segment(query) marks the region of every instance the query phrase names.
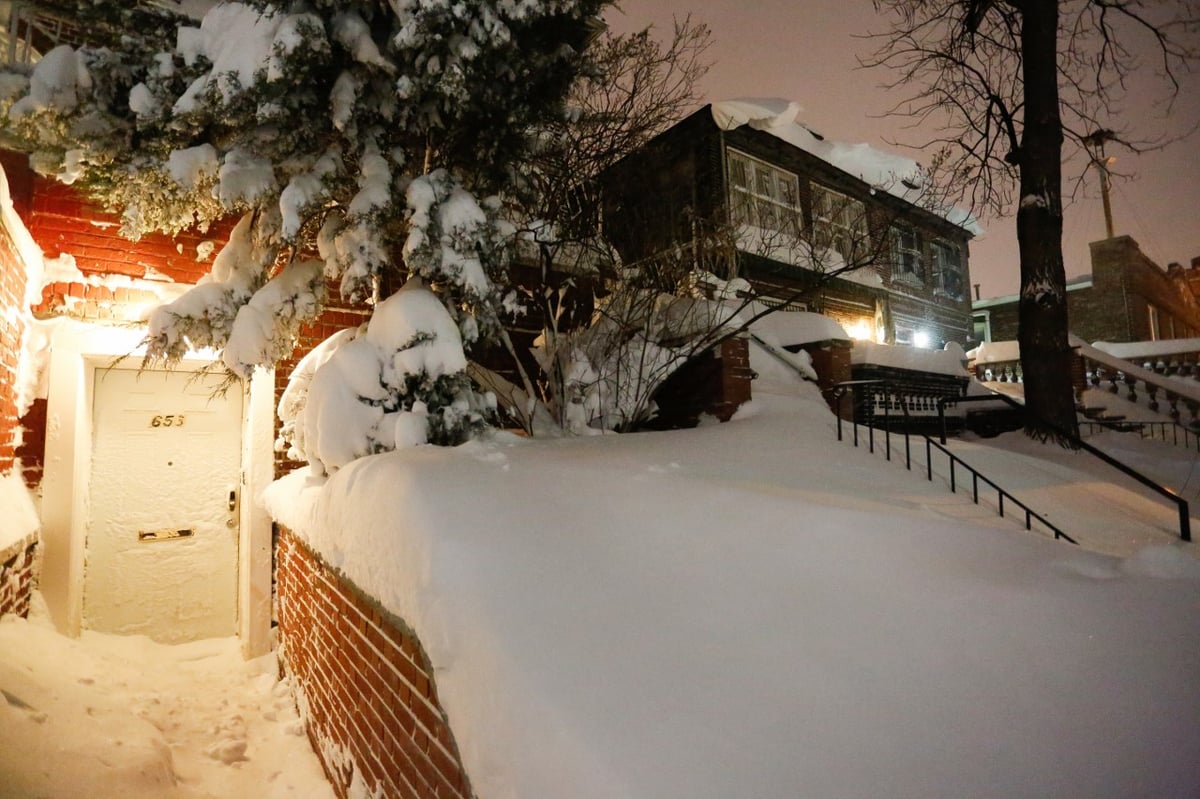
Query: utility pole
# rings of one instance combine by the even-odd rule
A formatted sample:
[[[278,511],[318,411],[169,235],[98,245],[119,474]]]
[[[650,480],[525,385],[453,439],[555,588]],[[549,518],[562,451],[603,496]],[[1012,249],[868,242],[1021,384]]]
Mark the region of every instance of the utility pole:
[[[1098,129],[1083,139],[1084,144],[1096,151],[1092,155],[1092,162],[1099,170],[1101,182],[1101,191],[1107,240],[1115,237],[1110,194],[1110,176],[1109,167],[1116,161],[1115,157],[1105,156],[1104,146],[1107,141],[1113,139],[1115,135],[1112,130]]]

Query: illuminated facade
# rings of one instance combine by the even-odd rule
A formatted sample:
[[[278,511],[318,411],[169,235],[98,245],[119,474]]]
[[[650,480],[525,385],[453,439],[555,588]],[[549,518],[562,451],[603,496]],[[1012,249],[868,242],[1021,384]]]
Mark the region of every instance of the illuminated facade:
[[[973,342],[969,291],[968,229],[901,198],[907,183],[897,193],[869,183],[811,151],[823,147],[824,138],[795,123],[763,130],[748,124],[726,129],[716,123],[711,105],[676,124],[606,172],[604,179],[604,230],[627,264],[682,246],[692,248],[699,266],[725,280],[737,276],[750,282],[758,296],[785,309],[817,311],[837,319],[854,338],[906,345],[936,347],[952,341],[969,347]]]

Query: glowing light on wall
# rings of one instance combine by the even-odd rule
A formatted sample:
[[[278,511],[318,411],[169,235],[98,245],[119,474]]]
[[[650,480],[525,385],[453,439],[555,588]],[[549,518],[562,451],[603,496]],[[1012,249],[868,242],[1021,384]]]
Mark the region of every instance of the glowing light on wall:
[[[931,337],[927,330],[917,330],[913,336],[913,345],[919,348],[929,348],[931,341]]]
[[[875,327],[872,319],[861,318],[849,325],[845,326],[846,333],[853,339],[858,340],[875,340]]]

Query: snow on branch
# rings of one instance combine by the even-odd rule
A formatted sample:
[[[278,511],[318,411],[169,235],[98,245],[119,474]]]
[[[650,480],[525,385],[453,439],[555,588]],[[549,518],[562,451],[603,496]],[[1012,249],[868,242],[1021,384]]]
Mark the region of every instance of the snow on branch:
[[[266,270],[275,261],[275,250],[255,242],[252,234],[253,214],[247,214],[236,225],[226,246],[218,253],[210,273],[194,287],[174,301],[154,309],[148,319],[147,358],[172,362],[180,360],[190,350],[209,347],[221,349],[229,340],[240,308],[248,302],[266,279]]]

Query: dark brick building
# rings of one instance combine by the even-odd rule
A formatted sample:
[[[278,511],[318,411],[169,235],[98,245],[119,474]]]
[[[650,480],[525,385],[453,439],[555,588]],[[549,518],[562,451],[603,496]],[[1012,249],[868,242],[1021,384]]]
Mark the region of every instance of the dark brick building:
[[[915,164],[861,145],[837,144],[781,115],[765,124],[758,118],[743,124],[718,123],[724,104],[706,106],[658,136],[604,174],[606,233],[626,263],[646,261],[666,253],[686,251],[699,267],[723,279],[738,277],[749,281],[757,295],[774,300],[789,309],[817,311],[837,319],[855,337],[891,343],[937,346],[949,341],[971,343],[968,256],[973,221],[958,225],[903,198],[920,193],[900,169],[880,181],[880,164]]]
[[[1192,258],[1190,269],[1174,262],[1164,270],[1142,253],[1136,241],[1127,235],[1090,243],[1092,273],[1069,281],[1067,289],[1070,332],[1088,342],[1114,342],[1149,341],[1200,336],[1200,258]],[[1018,297],[1013,295],[974,302],[972,306],[979,340],[1004,341],[1017,339]]]

